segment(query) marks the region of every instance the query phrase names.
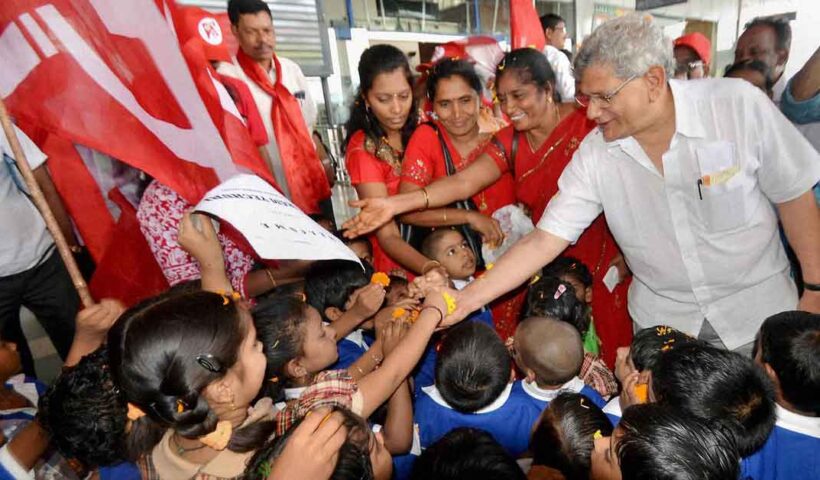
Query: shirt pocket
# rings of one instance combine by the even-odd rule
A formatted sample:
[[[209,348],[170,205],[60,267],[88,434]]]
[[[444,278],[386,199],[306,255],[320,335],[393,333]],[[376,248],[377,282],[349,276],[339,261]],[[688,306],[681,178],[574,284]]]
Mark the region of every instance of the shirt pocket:
[[[699,200],[699,214],[709,232],[722,232],[738,228],[746,222],[747,203],[746,192],[749,180],[744,173],[738,160],[736,147],[733,142],[717,141],[696,148],[696,152],[700,176],[697,181]]]

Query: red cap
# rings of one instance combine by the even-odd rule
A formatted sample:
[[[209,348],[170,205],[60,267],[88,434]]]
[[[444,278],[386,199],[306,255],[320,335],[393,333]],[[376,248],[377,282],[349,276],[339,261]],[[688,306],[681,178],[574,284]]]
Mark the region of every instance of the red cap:
[[[684,46],[693,49],[703,62],[708,65],[711,59],[711,43],[703,34],[696,32],[678,37],[674,42],[674,46]]]
[[[177,25],[180,45],[184,45],[189,41],[194,40],[201,44],[207,59],[211,61],[217,61],[232,62],[231,56],[226,41],[226,34],[221,27],[216,15],[198,7],[179,7],[181,23]]]

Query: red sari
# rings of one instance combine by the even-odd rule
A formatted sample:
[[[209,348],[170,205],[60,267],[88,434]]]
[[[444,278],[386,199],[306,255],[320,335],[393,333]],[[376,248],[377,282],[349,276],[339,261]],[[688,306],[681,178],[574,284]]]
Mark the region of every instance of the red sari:
[[[403,159],[401,181],[424,187],[436,179],[447,176],[446,165],[439,138],[434,129],[427,125],[421,125],[416,130],[410,140]],[[472,196],[473,201],[480,213],[490,217],[497,209],[515,202],[515,185],[511,175],[505,171],[498,180],[488,187]],[[494,324],[499,335],[505,339],[513,335],[519,318],[524,298],[523,289],[518,289],[510,294],[504,295],[491,304]],[[452,143],[443,125],[439,123],[437,125],[444,139],[456,170],[460,171],[475,161],[484,151],[490,139],[486,139],[464,159]]]
[[[352,136],[347,146],[345,154],[346,167],[351,179],[351,184],[355,186],[366,183],[381,183],[385,185],[389,196],[398,194],[399,183],[399,169],[378,158],[375,154],[369,151],[365,146],[366,135],[360,130]],[[373,249],[373,261],[375,270],[388,273],[397,269],[404,271],[403,267],[386,254],[380,246],[375,234],[368,235]]]
[[[577,110],[563,119],[539,149],[533,151],[523,133],[516,132],[509,126],[497,133],[496,137],[504,147],[507,154],[511,152],[513,135],[518,135],[518,147],[513,169],[516,186],[516,198],[531,210],[534,224],[540,219],[549,201],[558,191],[558,180],[582,140],[594,128],[595,124],[587,119],[583,110]],[[613,258],[619,254],[619,250],[605,222],[602,214],[588,227],[575,244],[567,248],[562,255],[576,257],[589,268],[593,278],[593,293],[592,310],[597,333],[602,343],[601,356],[609,366],[613,366],[617,348],[630,345],[632,335],[632,323],[627,310],[627,292],[630,280],[622,281],[611,294],[602,281]],[[508,171],[510,167],[506,155],[492,142],[486,150],[502,171]]]

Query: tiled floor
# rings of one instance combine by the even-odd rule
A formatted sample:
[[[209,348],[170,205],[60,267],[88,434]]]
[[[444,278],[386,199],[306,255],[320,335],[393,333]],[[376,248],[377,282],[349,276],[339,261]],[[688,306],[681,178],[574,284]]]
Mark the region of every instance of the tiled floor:
[[[54,378],[58,375],[62,366],[62,362],[48,337],[41,327],[32,313],[23,307],[20,315],[22,327],[25,334],[34,359],[37,376],[43,383],[50,384]]]

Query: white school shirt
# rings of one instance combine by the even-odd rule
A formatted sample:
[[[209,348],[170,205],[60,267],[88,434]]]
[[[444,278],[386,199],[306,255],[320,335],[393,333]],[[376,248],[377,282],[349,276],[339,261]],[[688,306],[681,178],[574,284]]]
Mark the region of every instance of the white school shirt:
[[[662,157],[664,172],[662,176],[632,136],[607,143],[597,129],[586,137],[558,181],[559,191],[552,199],[537,227],[573,242],[602,211],[635,277],[629,289],[629,312],[641,329],[664,323],[696,337],[706,317],[729,350],[751,342],[762,321],[772,314],[796,308],[798,298],[778,231],[775,204],[789,201],[810,190],[820,177],[820,156],[766,96],[750,85],[738,79],[708,79],[696,81],[668,81],[674,98],[676,129],[668,151]],[[711,186],[697,182],[711,174]]]
[[[0,130],[0,228],[3,232],[0,236],[0,277],[21,273],[36,266],[54,243],[48,232],[43,218],[30,199],[26,196],[29,192],[14,161],[14,156],[5,134]],[[22,130],[14,126],[17,137],[24,154],[32,170],[43,165],[47,157]]]
[[[555,87],[561,98],[561,103],[571,103],[575,101],[575,80],[571,64],[568,57],[560,50],[551,45],[546,45],[543,52],[547,60],[555,74]]]

